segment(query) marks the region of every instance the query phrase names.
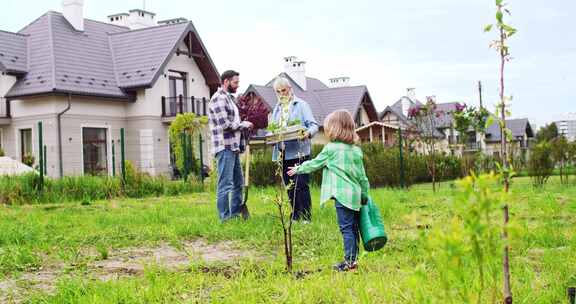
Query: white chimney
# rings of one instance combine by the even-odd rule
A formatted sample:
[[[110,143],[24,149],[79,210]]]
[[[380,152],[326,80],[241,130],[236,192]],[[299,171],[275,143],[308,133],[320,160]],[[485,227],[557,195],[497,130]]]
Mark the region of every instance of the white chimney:
[[[346,87],[350,86],[350,78],[348,77],[338,77],[334,78],[330,78],[329,81],[329,87],[333,88],[337,88]]]
[[[305,63],[307,62],[297,60],[297,57],[294,56],[284,57],[285,70],[285,74],[286,72],[303,90],[307,90],[307,82],[305,70]]]
[[[134,9],[129,11],[129,13],[122,13],[110,15],[108,17],[108,21],[113,24],[130,28],[132,30],[150,27],[157,25],[154,13],[139,9]]]
[[[126,13],[118,13],[120,14],[109,15],[108,18],[110,23],[115,25],[128,27],[128,20],[130,15]]]
[[[417,100],[416,99],[415,88],[407,88],[407,95],[405,95],[413,101]]]
[[[154,13],[139,9],[134,9],[129,11],[128,26],[131,30],[150,27],[156,25],[155,17]]]
[[[62,4],[63,8],[63,15],[72,26],[78,31],[84,31],[84,18],[83,16],[84,0],[63,0]]]

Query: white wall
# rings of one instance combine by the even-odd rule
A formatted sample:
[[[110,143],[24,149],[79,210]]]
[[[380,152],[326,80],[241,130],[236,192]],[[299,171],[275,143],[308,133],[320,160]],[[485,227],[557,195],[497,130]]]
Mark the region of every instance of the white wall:
[[[179,71],[188,73],[187,87],[189,96],[193,96],[197,98],[209,98],[210,91],[200,70],[193,58],[183,55],[178,56],[173,54],[162,73],[153,87],[149,89],[139,91],[137,95],[137,101],[133,103],[128,104],[126,108],[126,117],[143,116],[161,116],[162,107],[161,102],[162,96],[170,97],[169,86],[169,70]],[[185,43],[181,43],[179,49],[186,49]]]

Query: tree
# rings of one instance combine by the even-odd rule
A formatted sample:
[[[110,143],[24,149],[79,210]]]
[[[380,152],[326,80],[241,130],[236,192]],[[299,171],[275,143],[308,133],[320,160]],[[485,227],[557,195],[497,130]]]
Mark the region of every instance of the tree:
[[[423,151],[426,158],[427,167],[432,179],[433,192],[436,191],[437,172],[436,159],[436,153],[437,143],[439,136],[437,129],[438,124],[438,120],[444,113],[438,109],[433,97],[428,96],[426,105],[420,105],[410,108],[409,113],[409,117],[412,121],[416,129],[414,133],[423,147]]]
[[[511,131],[506,126],[506,116],[510,114],[505,104],[513,99],[505,94],[505,85],[504,76],[506,63],[511,60],[510,49],[508,43],[509,38],[516,34],[517,30],[504,22],[504,13],[510,15],[508,5],[501,0],[495,0],[496,8],[496,23],[485,26],[483,31],[489,32],[495,27],[499,37],[489,45],[498,52],[500,65],[500,77],[499,102],[497,106],[497,113],[500,113],[499,123],[501,132],[501,160],[500,171],[503,176],[505,193],[508,193],[510,185],[510,179],[513,175],[513,171],[509,166],[509,162],[507,148],[507,140],[512,137]],[[509,248],[507,241],[508,236],[507,229],[507,225],[509,221],[509,208],[506,202],[503,207],[504,217],[504,221],[503,236],[505,245],[504,248],[503,267],[504,273],[504,303],[511,304],[513,300],[510,283]]]
[[[208,118],[205,116],[198,116],[193,113],[183,113],[178,115],[169,127],[169,136],[176,160],[176,165],[179,171],[184,173],[184,177],[187,178],[187,176],[190,171],[194,172],[195,163],[193,149],[194,143],[193,139],[195,134],[199,134],[200,130],[208,123]],[[202,164],[199,164],[199,173],[202,174]]]
[[[451,112],[454,122],[453,128],[460,134],[458,144],[465,145],[468,141],[469,132],[473,132],[482,136],[484,136],[486,132],[487,124],[490,113],[485,108],[481,107],[477,109],[474,107],[470,107],[465,104],[457,104],[455,111]],[[463,154],[464,162],[467,168],[465,174],[469,174],[472,169],[470,165],[473,163],[472,159]],[[477,154],[474,158],[479,158]],[[481,152],[476,153],[480,154]]]
[[[555,123],[551,123],[551,124],[544,125],[546,126],[540,128],[536,135],[536,140],[538,143],[546,141],[550,142],[558,137],[559,134],[557,126]]]
[[[553,151],[551,143],[545,141],[538,144],[532,149],[530,159],[528,163],[528,167],[529,173],[532,179],[533,183],[536,187],[540,187],[544,186],[547,181],[552,173],[554,168],[554,161],[551,155]]]
[[[570,161],[571,146],[565,136],[560,136],[552,141],[551,152],[552,158],[557,166],[558,165],[560,172],[560,177],[561,183],[568,183],[568,173],[565,169]]]

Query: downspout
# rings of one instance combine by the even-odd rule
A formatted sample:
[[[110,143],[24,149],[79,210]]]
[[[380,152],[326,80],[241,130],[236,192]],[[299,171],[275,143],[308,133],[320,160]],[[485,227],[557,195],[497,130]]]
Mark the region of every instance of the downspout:
[[[59,168],[59,175],[61,179],[64,176],[63,169],[63,161],[62,144],[62,140],[61,119],[62,115],[69,111],[71,107],[71,94],[68,94],[68,102],[67,106],[63,111],[58,113],[57,116],[57,122],[58,142],[58,146]]]

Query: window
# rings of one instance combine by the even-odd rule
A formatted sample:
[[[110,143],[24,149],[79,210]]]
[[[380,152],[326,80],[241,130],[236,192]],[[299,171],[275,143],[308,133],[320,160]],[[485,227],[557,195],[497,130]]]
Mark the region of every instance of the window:
[[[83,151],[83,162],[84,174],[89,175],[106,175],[108,172],[108,162],[107,139],[107,128],[85,128],[82,129]]]
[[[187,94],[187,73],[174,71],[170,71],[169,82],[169,90],[170,94],[169,103],[170,101],[169,108],[170,114],[175,115],[180,109],[179,100],[179,96],[182,95],[183,97],[182,111],[187,112],[187,104],[186,100]]]
[[[33,154],[32,147],[32,130],[33,129],[30,128],[26,129],[21,129],[20,132],[20,152],[21,160],[24,160],[26,155],[31,155]]]

